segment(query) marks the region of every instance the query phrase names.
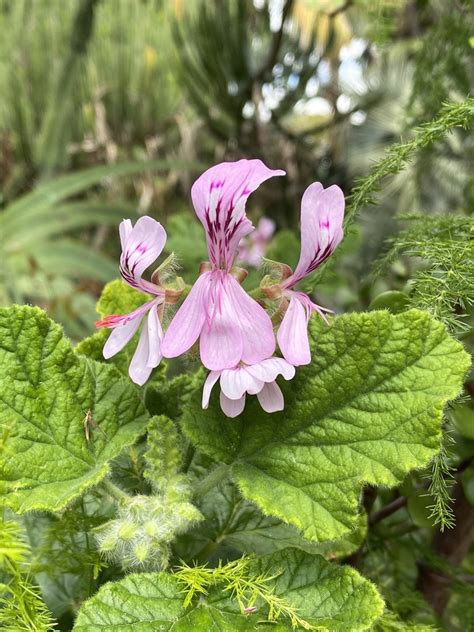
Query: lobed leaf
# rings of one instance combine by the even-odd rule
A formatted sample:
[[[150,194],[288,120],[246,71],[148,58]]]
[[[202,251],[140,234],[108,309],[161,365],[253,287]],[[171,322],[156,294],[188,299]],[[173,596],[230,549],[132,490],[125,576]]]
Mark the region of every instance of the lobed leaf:
[[[245,411],[239,418],[230,421],[221,413],[215,392],[209,410],[203,411],[200,404],[200,393],[196,393],[186,408],[182,420],[183,431],[198,448],[211,457],[227,464],[230,476],[239,487],[244,497],[256,503],[265,514],[277,517],[297,527],[307,539],[321,541],[340,539],[356,528],[359,500],[363,484],[394,486],[411,470],[425,466],[439,449],[442,412],[447,401],[458,396],[470,360],[459,343],[449,337],[443,325],[424,312],[412,310],[395,316],[383,311],[337,317],[329,327],[314,318],[309,328],[313,347],[313,364],[299,369],[293,382],[282,385],[285,395],[285,410],[271,415],[264,413],[254,398],[249,398]]]
[[[5,440],[0,468],[0,494],[12,509],[20,513],[36,509],[59,511],[91,486],[100,482],[109,472],[109,461],[116,457],[125,447],[133,444],[146,428],[148,415],[135,388],[127,381],[123,380],[115,368],[77,356],[64,336],[61,327],[53,323],[41,309],[24,306],[16,306],[0,310],[0,380],[4,387],[0,397],[0,423]],[[88,412],[90,417],[87,427],[84,422]]]
[[[242,613],[236,601],[219,586],[210,589],[208,595],[202,596],[187,609],[183,608],[184,592],[176,576],[163,573],[131,575],[118,582],[107,584],[81,608],[74,628],[75,632],[110,631],[119,629],[124,632],[138,629],[142,632],[151,632],[156,630],[177,632],[240,631],[261,630],[267,615],[264,604],[258,603],[256,612]],[[321,557],[308,555],[300,551],[285,550],[278,553],[255,560],[251,566],[251,572],[256,575],[275,576],[274,593],[288,605],[296,609],[297,614],[316,629],[334,631],[345,629],[357,632],[370,629],[375,620],[382,615],[384,604],[374,586],[349,567],[338,567],[327,562]],[[270,628],[277,631],[292,630],[290,623],[281,618]]]

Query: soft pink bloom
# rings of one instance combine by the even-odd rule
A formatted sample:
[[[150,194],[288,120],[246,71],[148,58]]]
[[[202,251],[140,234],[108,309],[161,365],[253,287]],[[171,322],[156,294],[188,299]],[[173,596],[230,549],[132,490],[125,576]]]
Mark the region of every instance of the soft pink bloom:
[[[238,256],[240,261],[248,265],[255,267],[259,267],[266,253],[269,242],[276,228],[275,222],[271,219],[263,216],[259,221],[255,230],[242,240],[239,246],[239,251]]]
[[[324,318],[324,313],[329,311],[313,303],[305,293],[292,290],[298,283],[310,274],[329,257],[343,238],[344,195],[339,187],[335,185],[325,188],[316,181],[307,188],[303,196],[301,206],[301,250],[299,262],[294,272],[281,283],[282,294],[289,304],[278,331],[277,338],[281,352],[287,361],[296,366],[310,363],[311,357],[307,329],[310,316],[315,310]]]
[[[273,357],[252,365],[240,365],[234,368],[210,372],[205,382],[203,390],[202,405],[204,409],[208,408],[212,388],[219,379],[221,388],[220,399],[221,408],[227,417],[235,417],[242,413],[245,406],[246,394],[252,395],[256,394],[263,409],[269,413],[284,410],[284,399],[281,390],[276,381],[277,375],[282,375],[286,381],[294,378],[296,368],[281,358]]]
[[[96,327],[107,327],[113,329],[102,351],[106,360],[121,351],[137,331],[145,316],[147,317],[142,329],[136,350],[129,366],[129,375],[135,383],[142,385],[146,382],[152,371],[160,362],[162,357],[161,348],[163,333],[158,311],[165,301],[165,289],[142,278],[142,274],[160,256],[166,241],[166,233],[161,224],[150,217],[144,216],[139,218],[134,227],[129,219],[122,221],[119,227],[122,250],[120,261],[120,273],[124,280],[132,287],[152,295],[152,299],[129,314],[121,315],[111,315],[96,323]]]
[[[194,183],[191,193],[195,211],[205,229],[211,269],[201,274],[173,319],[164,337],[162,351],[165,357],[176,357],[188,351],[199,338],[201,360],[208,369],[215,371],[233,368],[241,362],[254,364],[272,355],[275,348],[275,338],[271,321],[264,309],[246,293],[230,272],[234,262],[240,240],[252,231],[253,227],[245,212],[245,204],[248,197],[263,182],[273,176],[285,174],[280,170],[270,170],[259,160],[241,160],[237,162],[222,163],[209,169]]]

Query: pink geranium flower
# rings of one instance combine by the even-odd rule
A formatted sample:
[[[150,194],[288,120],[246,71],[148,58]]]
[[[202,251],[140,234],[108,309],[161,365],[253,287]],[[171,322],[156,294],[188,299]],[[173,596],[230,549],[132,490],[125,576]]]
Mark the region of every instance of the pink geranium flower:
[[[310,364],[311,358],[307,329],[310,316],[316,310],[324,319],[324,312],[331,311],[317,305],[304,293],[293,290],[298,283],[310,274],[329,257],[343,238],[344,195],[339,187],[335,185],[325,188],[316,181],[307,188],[303,196],[301,206],[301,249],[299,262],[294,272],[281,282],[280,286],[284,300],[289,303],[277,334],[277,338],[280,349],[286,360],[295,366]]]
[[[239,250],[238,257],[241,262],[253,267],[258,268],[262,262],[262,260],[266,253],[269,241],[274,233],[276,227],[275,222],[271,219],[263,216],[259,221],[255,230],[242,240],[239,246]]]
[[[143,272],[160,256],[166,241],[166,233],[161,224],[150,217],[144,216],[139,218],[134,227],[129,219],[123,220],[119,228],[122,250],[120,261],[120,273],[127,284],[152,296],[153,298],[129,314],[121,315],[111,315],[96,323],[97,327],[111,328],[112,332],[103,348],[103,355],[107,359],[121,351],[134,335],[145,317],[147,318],[141,332],[137,347],[129,367],[129,375],[135,383],[142,385],[146,382],[152,371],[160,362],[162,357],[161,346],[163,335],[159,312],[165,301],[165,288],[142,278]]]
[[[202,407],[207,410],[212,389],[219,379],[221,388],[220,399],[221,408],[228,417],[235,417],[242,413],[245,406],[247,392],[250,396],[256,394],[263,409],[269,413],[284,410],[284,400],[282,392],[276,381],[277,375],[282,375],[286,381],[294,378],[296,368],[281,358],[273,357],[252,365],[246,365],[242,364],[234,368],[210,372],[203,387]]]
[[[191,193],[193,204],[197,215],[205,229],[210,262],[196,282],[170,324],[162,344],[163,355],[169,358],[176,357],[189,350],[199,338],[201,362],[210,370],[217,371],[234,368],[241,362],[251,365],[270,357],[275,350],[275,338],[271,321],[264,309],[246,293],[231,272],[240,241],[254,229],[245,212],[245,205],[248,197],[263,182],[273,176],[284,175],[284,171],[268,169],[260,160],[241,160],[237,162],[225,162],[209,169],[194,183]]]

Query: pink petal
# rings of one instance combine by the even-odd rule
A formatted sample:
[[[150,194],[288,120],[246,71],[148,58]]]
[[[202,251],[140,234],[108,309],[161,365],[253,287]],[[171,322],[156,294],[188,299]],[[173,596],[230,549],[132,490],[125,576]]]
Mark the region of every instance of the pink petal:
[[[277,338],[280,349],[285,359],[292,365],[297,366],[311,363],[311,356],[307,330],[308,322],[307,310],[296,296],[292,296],[290,303],[281,323],[277,334]]]
[[[313,271],[329,257],[343,238],[343,231],[342,227],[345,203],[342,190],[336,184],[324,189],[320,183],[315,182],[306,189],[301,202],[301,250],[300,259],[294,273],[286,282],[285,287],[291,287]]]
[[[257,228],[257,232],[259,237],[265,241],[270,240],[275,230],[276,226],[275,222],[271,219],[266,217],[262,217],[259,221]]]
[[[224,278],[216,278],[216,273],[211,273],[213,277],[212,296],[209,307],[211,311],[210,320],[204,322],[200,339],[200,354],[201,360],[205,367],[211,370],[220,370],[234,368],[241,360],[243,348],[243,333],[239,322],[236,317],[235,308],[228,293],[230,275],[225,274]],[[211,290],[208,295],[211,296]]]
[[[155,305],[150,309],[147,321],[149,345],[149,351],[147,363],[147,366],[153,368],[157,367],[162,358],[161,348],[161,344],[163,337],[163,332],[156,305]]]
[[[125,281],[131,286],[148,292],[155,293],[153,284],[141,278],[144,271],[154,263],[163,250],[166,240],[166,232],[160,223],[148,216],[143,216],[138,219],[134,227],[130,231],[130,226],[125,219],[121,225],[120,234],[123,247],[120,262],[120,272]]]
[[[122,252],[125,249],[127,241],[131,233],[133,228],[132,223],[130,219],[123,219],[119,226],[119,232]]]
[[[238,359],[250,365],[255,364],[267,358],[273,354],[276,345],[272,322],[270,318],[266,312],[255,300],[251,298],[233,277],[229,276],[228,286],[234,313],[233,318],[239,320],[243,334],[243,347],[241,357]]]
[[[245,204],[248,197],[263,182],[273,176],[284,175],[283,170],[272,170],[267,167],[259,160],[241,160],[236,162],[224,162],[209,169],[200,176],[193,185],[191,192],[193,204],[197,214],[205,229],[207,240],[210,260],[217,267],[231,268],[240,240],[252,230],[252,225],[245,214]]]
[[[198,338],[203,327],[206,316],[206,309],[204,303],[204,298],[208,293],[211,280],[210,273],[204,273],[197,280],[183,303],[172,320],[164,336],[161,349],[164,357],[171,358],[179,356],[189,350]]]
[[[105,344],[103,350],[103,355],[106,360],[110,358],[122,350],[135,334],[143,318],[143,313],[139,316],[129,320],[124,320],[124,324],[120,324],[115,326]]]
[[[211,392],[215,384],[221,375],[221,371],[211,371],[208,376],[204,384],[202,398],[202,408],[206,409],[208,408]]]
[[[284,400],[282,391],[275,381],[270,383],[266,383],[261,391],[257,395],[259,401],[264,411],[271,413],[283,410],[284,408]]]
[[[142,328],[138,344],[129,366],[129,375],[133,382],[141,386],[147,381],[153,369],[153,367],[148,366],[149,350],[150,352],[149,343],[149,331],[146,325]]]
[[[246,371],[259,380],[265,383],[267,383],[275,381],[276,377],[281,374],[285,380],[289,380],[293,378],[295,374],[295,370],[294,366],[290,364],[282,358],[275,357],[273,358],[269,358],[255,365],[245,367]]]
[[[221,390],[220,397],[220,402],[221,408],[226,416],[234,418],[241,414],[245,406],[246,397],[245,393],[240,399],[228,399]]]
[[[222,373],[220,385],[221,385],[221,390],[225,395],[228,398],[233,400],[240,399],[244,393],[254,394],[260,391],[263,386],[263,382],[257,379],[247,371],[247,367],[243,367],[229,370],[224,370]]]

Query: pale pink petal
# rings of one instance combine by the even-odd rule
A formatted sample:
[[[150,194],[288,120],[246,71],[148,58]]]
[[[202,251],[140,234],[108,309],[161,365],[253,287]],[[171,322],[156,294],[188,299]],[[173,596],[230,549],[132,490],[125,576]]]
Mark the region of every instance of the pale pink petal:
[[[234,259],[240,240],[252,230],[252,224],[245,214],[245,204],[248,197],[263,182],[273,176],[284,175],[283,170],[272,170],[267,167],[259,160],[241,160],[236,162],[224,162],[209,169],[198,178],[192,187],[191,194],[194,207],[199,218],[205,228],[210,260],[217,267],[224,267],[229,269]]]
[[[257,232],[259,237],[265,241],[270,240],[275,230],[276,226],[275,222],[271,219],[266,217],[262,217],[259,221],[257,228]]]
[[[245,394],[239,399],[231,399],[227,398],[221,390],[220,397],[220,402],[221,408],[226,416],[233,418],[241,414],[245,407],[246,396]]]
[[[311,363],[311,356],[307,330],[308,322],[308,317],[306,309],[297,297],[292,296],[289,306],[280,325],[277,336],[278,343],[281,351],[285,359],[292,365],[297,366]]]
[[[263,386],[263,382],[257,379],[247,371],[247,367],[223,370],[220,383],[221,389],[227,398],[235,400],[236,399],[240,399],[244,393],[254,394],[260,391]]]
[[[204,299],[208,292],[211,280],[210,273],[204,273],[197,279],[190,292],[172,320],[164,336],[161,349],[164,357],[169,358],[177,357],[189,350],[199,337],[206,318],[206,308],[204,304]]]
[[[246,371],[252,375],[257,379],[265,383],[272,382],[275,380],[278,375],[283,375],[285,380],[289,380],[293,378],[295,374],[295,367],[282,358],[275,357],[273,358],[269,358],[255,365],[245,367]]]
[[[283,410],[284,408],[284,400],[282,391],[275,381],[270,383],[266,383],[261,391],[257,395],[259,401],[264,411],[271,413]]]
[[[159,319],[156,304],[150,309],[147,321],[149,345],[149,351],[147,363],[147,366],[153,368],[157,367],[162,358],[161,347],[163,336],[163,332],[160,320]]]
[[[211,371],[208,376],[204,384],[202,398],[202,408],[206,409],[208,408],[211,392],[215,384],[221,375],[221,371]]]
[[[315,182],[306,189],[301,202],[301,250],[300,259],[294,274],[285,282],[284,287],[291,287],[313,271],[330,256],[342,239],[343,235],[343,221],[345,202],[342,190],[336,184],[324,189],[320,183]]]
[[[148,366],[149,350],[149,331],[146,323],[141,332],[138,344],[129,366],[129,375],[133,382],[141,386],[147,381],[153,369],[153,367]]]
[[[238,359],[250,365],[255,364],[267,358],[272,355],[275,349],[275,337],[271,320],[267,313],[255,300],[250,297],[234,278],[229,275],[228,285],[234,313],[233,318],[239,320],[243,334],[243,347],[241,357]]]
[[[209,308],[211,312],[208,319],[204,322],[200,339],[200,354],[201,360],[205,367],[211,370],[220,370],[234,368],[241,359],[243,351],[243,339],[244,333],[236,316],[235,308],[228,293],[230,275],[225,274],[224,278],[217,278],[215,273],[210,273],[214,276],[212,290],[209,294],[209,300],[212,293],[212,303]]]
[[[103,355],[105,359],[109,359],[123,349],[132,338],[138,329],[143,317],[143,314],[138,317],[129,320],[125,320],[123,324],[116,325],[113,329],[103,348]]]
[[[119,226],[119,232],[122,252],[125,249],[127,241],[133,229],[132,223],[130,219],[123,219]]]
[[[129,225],[122,222],[121,227],[121,240],[125,242],[120,259],[120,272],[125,281],[131,286],[148,292],[155,293],[154,289],[156,286],[148,281],[141,279],[143,272],[154,263],[163,250],[166,240],[166,233],[161,224],[152,218],[147,216],[140,217],[131,231]]]

